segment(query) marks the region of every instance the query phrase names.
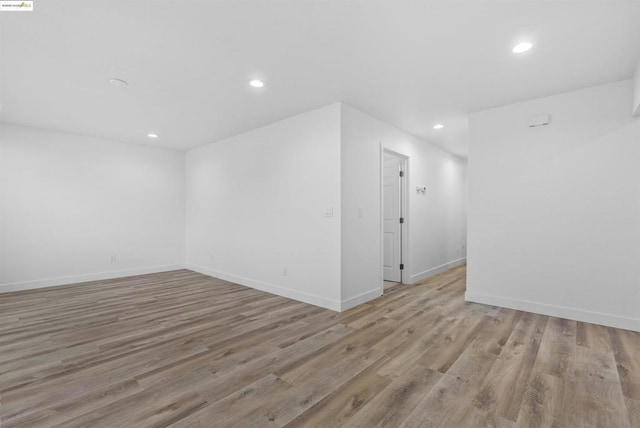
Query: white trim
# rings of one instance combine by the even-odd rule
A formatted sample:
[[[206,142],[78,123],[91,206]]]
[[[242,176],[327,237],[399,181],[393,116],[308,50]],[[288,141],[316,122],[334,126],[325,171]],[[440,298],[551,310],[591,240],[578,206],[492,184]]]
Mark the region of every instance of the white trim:
[[[411,282],[408,284],[412,284],[416,282],[437,274],[448,269],[461,265],[466,264],[466,257],[457,259],[419,273],[412,275],[410,279]]]
[[[524,300],[503,296],[488,295],[483,293],[476,293],[468,291],[465,294],[465,301],[502,307],[551,316],[624,329],[640,332],[640,319],[631,318],[574,308]]]
[[[186,268],[206,275],[270,293],[328,309],[336,311],[341,311],[341,302],[336,300],[329,299],[309,293],[302,292],[281,286],[260,281],[228,273],[214,270],[209,268],[191,264],[187,264]]]
[[[44,279],[4,284],[0,284],[0,293],[27,290],[79,283],[126,277],[131,276],[163,272],[175,270],[184,269],[184,265],[166,265],[162,266],[156,266],[130,269],[118,271],[86,274],[71,276]]]
[[[410,157],[400,152],[394,150],[386,146],[382,141],[380,145],[379,170],[379,174],[380,228],[380,290],[381,296],[384,292],[384,195],[383,191],[384,185],[384,154],[387,153],[400,159],[401,164],[403,168],[405,180],[402,183],[401,194],[404,223],[401,229],[402,237],[402,262],[404,266],[404,271],[408,274],[401,274],[403,284],[410,284],[411,278],[406,279],[411,267],[410,258],[410,248],[409,241],[411,236],[410,231],[411,220],[410,215],[411,201],[409,200],[410,194],[408,190],[410,187]]]
[[[379,297],[384,293],[379,289],[377,287],[376,289],[368,291],[344,300],[342,300],[340,310],[345,311],[356,306]]]

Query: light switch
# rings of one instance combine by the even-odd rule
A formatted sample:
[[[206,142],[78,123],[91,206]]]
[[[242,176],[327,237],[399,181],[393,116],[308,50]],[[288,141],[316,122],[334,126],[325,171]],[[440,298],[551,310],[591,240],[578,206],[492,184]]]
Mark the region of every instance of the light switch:
[[[359,208],[358,211],[358,216],[359,218],[363,218],[364,216],[364,210],[363,208]]]

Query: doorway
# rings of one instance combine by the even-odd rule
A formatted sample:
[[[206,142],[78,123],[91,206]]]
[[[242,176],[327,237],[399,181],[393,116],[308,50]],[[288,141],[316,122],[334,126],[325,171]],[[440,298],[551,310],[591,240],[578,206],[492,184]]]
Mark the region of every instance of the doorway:
[[[407,280],[403,276],[405,268],[406,246],[406,231],[407,225],[406,208],[407,157],[383,148],[382,153],[382,177],[381,182],[382,186],[382,243],[383,255],[382,259],[383,271],[383,290]]]

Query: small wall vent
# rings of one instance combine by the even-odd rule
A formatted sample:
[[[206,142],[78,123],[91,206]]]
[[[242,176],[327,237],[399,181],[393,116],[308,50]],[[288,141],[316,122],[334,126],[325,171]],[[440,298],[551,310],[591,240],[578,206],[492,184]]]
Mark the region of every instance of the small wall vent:
[[[549,114],[545,114],[543,115],[539,115],[531,116],[529,119],[529,124],[528,126],[532,128],[534,127],[545,126],[550,124],[550,122],[551,118]]]

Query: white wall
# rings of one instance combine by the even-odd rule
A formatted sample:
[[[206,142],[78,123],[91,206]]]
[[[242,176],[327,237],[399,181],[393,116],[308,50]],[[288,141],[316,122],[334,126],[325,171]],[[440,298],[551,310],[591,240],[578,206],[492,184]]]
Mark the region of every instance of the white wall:
[[[189,151],[186,156],[187,256],[188,267],[200,272],[335,310],[340,309],[340,105],[334,104],[324,108],[292,117],[256,130]],[[333,217],[324,217],[325,208],[333,207]],[[286,265],[287,276],[282,275]]]
[[[629,109],[633,94],[632,82],[628,80],[475,113],[470,119],[469,198],[469,252],[467,300],[497,305],[640,331],[640,120],[632,118]],[[527,128],[527,120],[531,114],[552,114],[551,126]]]
[[[0,129],[0,292],[181,268],[184,263],[184,170],[183,154],[179,152],[37,129],[1,124]],[[111,263],[111,255],[116,255],[116,263]]]
[[[381,207],[380,177],[381,171],[381,145],[408,157],[409,169],[408,179],[409,213],[405,216],[409,234],[409,258],[405,260],[404,282],[411,283],[463,262],[466,255],[466,221],[465,202],[466,180],[466,161],[451,155],[440,148],[410,135],[354,108],[343,104],[341,117],[342,127],[342,297],[344,309],[380,294],[382,282]],[[427,186],[427,193],[423,196],[415,192],[416,186]],[[364,215],[361,219],[358,212],[362,207]]]
[[[466,162],[346,105],[335,104],[184,153],[30,128],[2,125],[0,172],[0,291],[6,291],[166,270],[183,267],[259,289],[336,310],[343,310],[380,295],[382,282],[380,173],[381,169],[381,144],[409,157],[409,213],[405,215],[409,232],[410,257],[405,259],[405,282],[412,282],[464,261],[466,234],[464,198]],[[415,185],[428,186],[427,196],[416,195]],[[333,217],[325,216],[326,208],[333,208]],[[364,209],[364,217],[358,217],[359,208]],[[118,262],[109,261],[115,253]]]

